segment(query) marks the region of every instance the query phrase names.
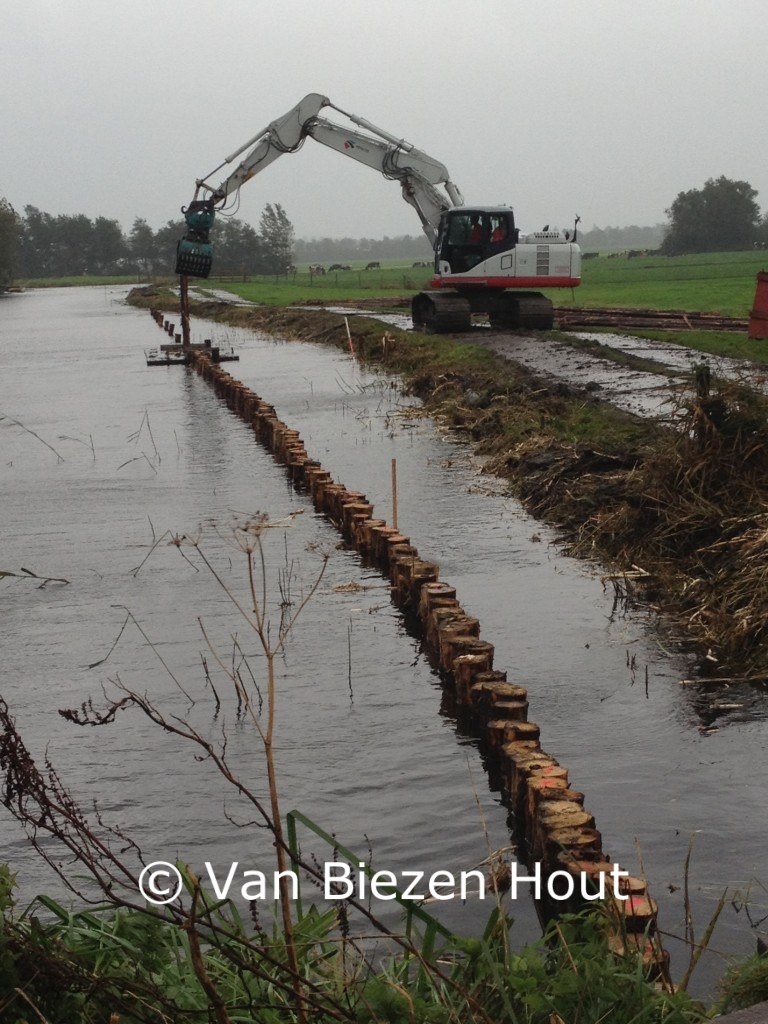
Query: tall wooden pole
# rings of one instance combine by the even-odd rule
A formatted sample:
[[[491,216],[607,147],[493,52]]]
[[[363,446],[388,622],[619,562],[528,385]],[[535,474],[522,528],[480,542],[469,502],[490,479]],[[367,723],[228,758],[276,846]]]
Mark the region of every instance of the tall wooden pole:
[[[391,462],[392,496],[392,526],[396,529],[398,528],[397,485],[397,473],[396,460],[394,457]]]
[[[187,275],[180,275],[180,307],[182,335],[182,346],[190,346],[190,327],[189,306],[188,279]]]

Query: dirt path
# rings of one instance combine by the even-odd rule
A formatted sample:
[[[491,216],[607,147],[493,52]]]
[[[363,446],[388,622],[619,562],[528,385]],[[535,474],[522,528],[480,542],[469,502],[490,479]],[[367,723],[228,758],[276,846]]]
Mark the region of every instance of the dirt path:
[[[716,377],[748,384],[757,390],[766,392],[766,368],[756,364],[697,351],[677,344],[608,333],[576,332],[574,337],[595,342],[631,359],[651,360],[659,364],[659,373],[636,370],[621,365],[614,360],[583,352],[564,341],[479,331],[472,333],[472,341],[485,346],[543,376],[557,379],[592,392],[625,411],[646,416],[658,416],[668,412],[681,384],[691,379],[695,365],[706,363]]]
[[[539,376],[560,381],[578,388],[582,388],[611,403],[623,411],[646,416],[661,416],[671,399],[678,380],[659,374],[634,370],[621,366],[614,361],[589,354],[553,339],[477,331],[472,336],[472,341],[521,364]]]

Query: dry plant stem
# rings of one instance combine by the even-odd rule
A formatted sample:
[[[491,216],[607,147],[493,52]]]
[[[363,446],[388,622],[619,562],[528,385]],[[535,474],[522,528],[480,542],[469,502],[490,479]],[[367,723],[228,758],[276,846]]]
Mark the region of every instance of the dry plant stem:
[[[65,792],[57,803],[36,792],[37,807],[31,807],[22,815],[23,808],[9,805],[17,817],[34,829],[42,828],[64,842],[91,874],[112,903],[149,914],[145,906],[135,904],[116,895],[113,883],[123,887],[127,883],[133,890],[138,890],[138,880],[120,861],[108,846],[97,839],[74,803]],[[259,813],[265,825],[275,833],[269,812],[232,772],[224,754],[217,752],[213,745],[194,731],[167,719],[144,697],[129,690],[118,680],[117,685],[127,695],[101,716],[88,707],[79,718],[73,712],[66,715],[80,724],[100,724],[114,719],[117,710],[132,705],[137,707],[153,722],[168,732],[198,744],[215,765],[224,779],[235,787]],[[301,978],[289,961],[288,965],[271,956],[266,948],[238,936],[237,941],[242,948],[258,954],[271,964],[290,974],[290,985],[249,964],[248,970],[286,992],[291,992],[296,997],[297,986],[301,988],[303,1001],[307,1001],[306,988],[318,989]],[[33,835],[32,840],[43,856],[70,888],[87,901],[87,897],[73,887],[57,862],[38,846]],[[212,935],[232,939],[232,934],[209,918],[206,923]],[[171,910],[177,925],[186,926],[188,920],[180,911]],[[76,843],[68,827],[74,822],[74,832],[81,843]],[[125,843],[127,838],[113,829],[111,833]],[[89,711],[95,717],[89,721],[86,715]],[[69,819],[62,816],[71,807]],[[0,714],[4,705],[0,697]]]
[[[217,662],[232,682],[262,740],[266,762],[270,804],[269,825],[275,837],[275,851],[279,875],[280,905],[287,956],[300,1020],[307,1021],[306,1006],[295,943],[291,903],[291,894],[287,873],[288,867],[279,798],[274,753],[274,735],[276,696],[274,661],[284,645],[299,616],[316,591],[324,575],[328,560],[325,555],[320,571],[308,593],[304,597],[292,617],[282,621],[275,645],[270,644],[266,615],[267,599],[266,564],[261,538],[257,535],[255,545],[259,553],[261,588],[261,599],[257,596],[254,572],[254,547],[249,544],[247,549],[249,587],[255,621],[246,611],[214,568],[201,549],[197,547],[198,554],[228,598],[257,634],[267,662],[268,683],[266,728],[262,728],[249,696],[233,671],[225,666],[213,649],[203,629],[203,635]]]
[[[707,948],[716,924],[725,904],[727,893],[727,889],[722,895],[705,931],[702,941],[698,944],[695,939],[689,890],[689,882],[690,864],[696,835],[694,832],[690,839],[684,866],[685,941],[689,946],[691,951],[689,962],[684,976],[678,987],[682,991],[687,991],[687,987],[694,970],[703,952]]]
[[[276,654],[283,648],[286,639],[301,612],[316,591],[327,567],[327,555],[313,585],[293,616],[281,628],[276,646],[271,647],[265,626],[266,592],[266,568],[263,548],[260,538],[257,538],[261,569],[262,591],[262,602],[256,600],[253,551],[248,550],[248,566],[249,584],[257,622],[257,633],[266,658],[268,675],[267,728],[262,734],[267,770],[271,812],[276,841],[275,846],[279,875],[280,902],[287,953],[296,991],[297,1006],[301,1020],[306,1019],[306,1012],[300,979],[294,938],[284,839],[279,801],[273,746],[276,696],[274,663]],[[249,696],[245,706],[253,722],[257,721]]]
[[[211,981],[205,967],[199,936],[196,929],[197,908],[200,900],[201,892],[199,880],[195,876],[193,880],[194,888],[188,921],[184,926],[189,939],[191,960],[193,969],[214,1013],[217,1024],[232,1024],[225,1005],[215,986]]]
[[[727,888],[721,896],[717,906],[710,919],[701,942],[694,945],[692,949],[690,961],[683,979],[678,987],[680,991],[687,991],[687,986],[703,952],[708,948],[710,940],[718,920],[726,902],[727,894]]]
[[[319,573],[291,617],[282,619],[277,641],[272,647],[268,636],[266,563],[261,537],[257,534],[254,543],[247,546],[249,589],[255,621],[248,614],[198,546],[198,554],[228,598],[257,634],[267,661],[268,671],[267,722],[266,729],[261,726],[248,693],[232,671],[226,666],[215,651],[203,629],[203,635],[216,661],[233,684],[262,740],[265,752],[270,794],[270,814],[231,772],[223,756],[216,754],[211,745],[195,732],[185,733],[178,727],[163,721],[155,709],[144,700],[134,695],[145,713],[168,729],[188,737],[205,748],[221,772],[257,809],[274,835],[277,865],[281,875],[279,881],[281,909],[289,970],[301,1020],[307,1023],[306,1004],[306,981],[299,972],[294,935],[289,884],[285,876],[288,848],[283,832],[273,746],[276,700],[274,661],[283,648],[299,617],[320,586],[330,557],[326,553]],[[391,933],[367,909],[354,900],[349,903],[360,911],[384,934],[388,934],[414,957],[426,972],[438,978],[451,989],[457,987],[453,980],[433,965],[428,964],[419,950]],[[479,1021],[492,1022],[476,1001],[466,992],[466,997]],[[256,570],[253,553],[257,548],[259,553],[258,573],[261,595],[257,593]],[[301,864],[305,871],[319,880],[320,874],[309,864]]]
[[[11,423],[19,427],[24,431],[37,439],[54,454],[59,462],[63,462],[64,459],[57,450],[34,431],[27,427],[18,420],[5,414],[0,413],[0,419],[6,419]]]
[[[22,989],[18,988],[14,988],[13,992],[14,996],[20,997],[34,1012],[42,1023],[43,1024],[49,1024],[48,1018],[45,1017],[41,1012],[31,1001]]]
[[[695,937],[693,928],[692,911],[690,899],[689,886],[690,863],[695,839],[695,833],[691,835],[684,865],[684,895],[685,917],[685,940],[693,950],[695,947]]]
[[[133,623],[149,646],[179,690],[186,698],[190,704],[194,704],[195,702],[167,664],[139,622],[130,610],[121,605],[115,605],[111,607],[119,608],[126,611],[126,619],[116,639],[107,655],[99,661],[88,666],[89,669],[103,664],[114,650],[126,626],[129,621]]]
[[[138,566],[131,570],[131,573],[134,577],[137,576],[142,567],[151,556],[155,550],[166,536],[168,536],[171,532],[170,530],[166,530],[159,538],[154,538],[149,550]]]
[[[0,578],[9,577],[13,577],[23,579],[33,579],[39,581],[39,589],[43,589],[47,583],[60,583],[64,585],[69,585],[70,581],[64,578],[41,576],[34,572],[21,566],[21,572],[6,571],[0,570]]]

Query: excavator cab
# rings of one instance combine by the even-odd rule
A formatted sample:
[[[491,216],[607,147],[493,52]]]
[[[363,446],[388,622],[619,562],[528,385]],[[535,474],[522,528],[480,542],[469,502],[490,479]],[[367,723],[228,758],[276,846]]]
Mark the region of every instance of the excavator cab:
[[[512,209],[476,209],[458,208],[444,212],[439,247],[439,259],[449,263],[452,273],[465,273],[490,256],[514,247],[517,237]]]
[[[187,226],[187,233],[177,242],[175,273],[189,277],[208,278],[212,265],[214,247],[210,240],[210,234],[216,216],[212,200],[193,200],[183,211]]]

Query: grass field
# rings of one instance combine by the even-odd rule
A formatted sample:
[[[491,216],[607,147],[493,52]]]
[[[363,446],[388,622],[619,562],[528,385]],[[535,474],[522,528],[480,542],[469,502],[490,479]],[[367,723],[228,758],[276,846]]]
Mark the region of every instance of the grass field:
[[[768,267],[768,253],[750,252],[712,253],[679,257],[610,257],[606,255],[584,262],[582,285],[574,290],[551,290],[547,293],[558,306],[624,307],[714,312],[737,317],[747,317],[752,306],[757,272]],[[244,298],[272,305],[284,305],[315,298],[326,301],[345,299],[408,296],[427,287],[430,279],[430,268],[415,268],[393,261],[369,272],[360,267],[311,277],[307,268],[300,268],[292,278],[267,278],[242,282],[224,281],[221,286]]]
[[[557,305],[646,308],[653,309],[681,309],[691,312],[713,312],[736,317],[747,317],[753,303],[757,272],[768,267],[768,252],[749,252],[711,253],[677,257],[648,256],[632,258],[603,256],[583,263],[583,278],[581,286],[575,290],[573,299],[552,291],[548,293]]]

